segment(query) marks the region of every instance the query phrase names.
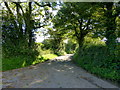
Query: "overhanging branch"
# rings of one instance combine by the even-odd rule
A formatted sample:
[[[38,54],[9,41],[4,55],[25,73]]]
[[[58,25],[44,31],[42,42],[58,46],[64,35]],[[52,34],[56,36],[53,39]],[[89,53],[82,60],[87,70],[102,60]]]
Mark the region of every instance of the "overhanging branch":
[[[39,3],[35,2],[34,1],[35,4],[41,7],[43,7],[47,6],[51,7],[50,3],[49,3],[45,5],[40,5]]]

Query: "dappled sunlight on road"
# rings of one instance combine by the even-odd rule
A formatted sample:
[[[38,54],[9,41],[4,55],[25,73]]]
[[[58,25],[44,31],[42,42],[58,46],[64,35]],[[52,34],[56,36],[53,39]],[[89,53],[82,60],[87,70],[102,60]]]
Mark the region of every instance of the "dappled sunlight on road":
[[[84,70],[79,67],[78,67],[72,63],[70,59],[69,60],[68,57],[68,55],[66,59],[65,59],[63,55],[62,58],[51,60],[46,62],[34,65],[31,65],[31,66],[18,69],[11,70],[9,71],[3,72],[3,88],[7,87],[10,88],[104,88],[109,87],[114,88],[115,86],[94,76],[90,74]],[[67,58],[68,60],[67,62]]]

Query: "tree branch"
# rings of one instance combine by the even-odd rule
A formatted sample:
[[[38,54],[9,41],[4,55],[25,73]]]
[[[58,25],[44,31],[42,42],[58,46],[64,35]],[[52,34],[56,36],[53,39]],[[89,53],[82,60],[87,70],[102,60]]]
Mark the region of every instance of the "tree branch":
[[[45,5],[40,5],[39,3],[35,2],[34,1],[35,4],[41,7],[43,7],[47,6],[51,7],[50,3],[49,3]]]
[[[37,26],[33,28],[36,29],[46,26],[47,25],[40,25],[42,26]]]
[[[81,18],[80,20],[78,19],[79,24],[81,25],[79,27],[81,31],[82,29],[82,25],[83,19]]]
[[[10,9],[7,3],[8,2],[4,2],[5,5],[11,15],[14,15]]]
[[[8,2],[4,2],[5,5],[8,10],[9,13],[14,17],[14,15],[10,9],[7,3]],[[13,19],[13,24],[14,24],[16,29],[18,29],[17,24],[14,18],[13,18],[14,20]]]
[[[31,15],[32,11],[32,5],[31,7],[32,2],[29,2],[29,15]]]
[[[14,3],[18,6],[19,6],[24,16],[24,12],[23,9],[20,4],[19,2],[12,2]]]
[[[89,28],[90,23],[90,19],[88,19],[87,25],[85,26],[87,26],[86,30],[90,29]]]

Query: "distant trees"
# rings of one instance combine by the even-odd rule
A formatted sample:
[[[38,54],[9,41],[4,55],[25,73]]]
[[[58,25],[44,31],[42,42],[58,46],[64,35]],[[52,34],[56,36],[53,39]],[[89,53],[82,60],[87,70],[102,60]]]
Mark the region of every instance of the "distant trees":
[[[58,30],[54,31],[51,29],[50,31],[50,28],[48,32],[50,35],[49,39],[45,39],[42,43],[44,44],[44,48],[47,49],[49,49],[53,51],[55,55],[56,54],[59,55],[63,55],[65,51],[65,45],[64,41],[66,38],[63,31],[63,33],[56,31]]]

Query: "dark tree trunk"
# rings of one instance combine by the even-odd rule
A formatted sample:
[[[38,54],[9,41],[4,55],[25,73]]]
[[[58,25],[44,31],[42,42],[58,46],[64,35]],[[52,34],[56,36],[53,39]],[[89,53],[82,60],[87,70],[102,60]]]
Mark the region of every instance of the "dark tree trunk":
[[[84,37],[80,36],[80,38],[78,38],[79,49],[80,48],[82,48],[84,40]]]
[[[32,43],[33,39],[32,41],[33,34],[32,30],[33,30],[34,23],[32,21],[31,17],[32,9],[32,5],[31,7],[32,2],[29,2],[29,8],[30,9],[26,10],[25,19],[26,27],[25,31],[25,35],[27,35],[28,39],[28,47],[31,48],[32,44]]]
[[[14,3],[16,4],[16,8],[17,16],[17,20],[19,25],[18,28],[19,33],[18,34],[20,40],[24,39],[23,38],[23,31],[22,27],[23,23],[22,20],[22,16],[20,12],[20,7],[18,6],[20,6],[19,2]]]

